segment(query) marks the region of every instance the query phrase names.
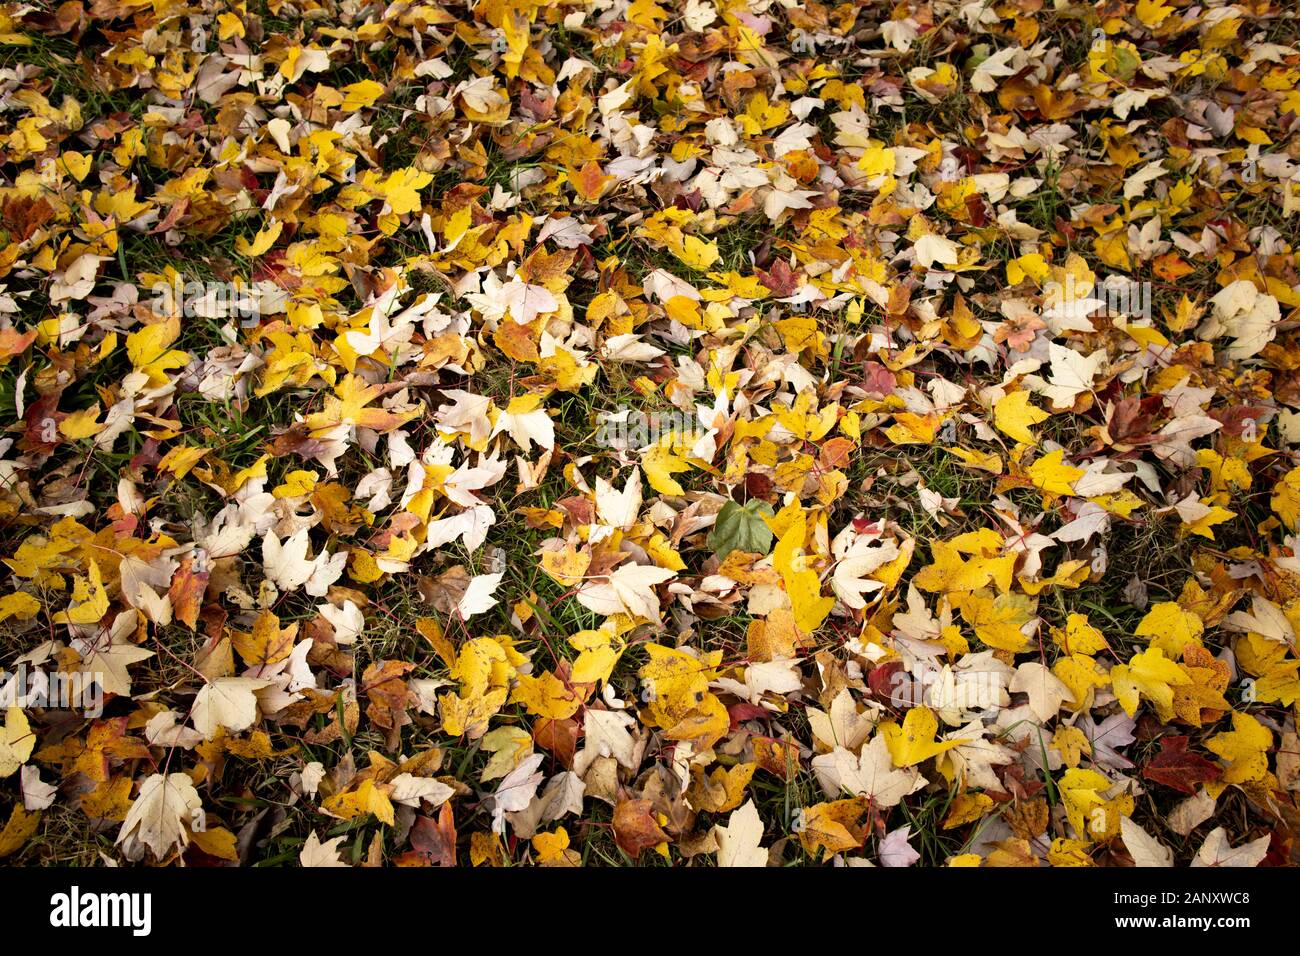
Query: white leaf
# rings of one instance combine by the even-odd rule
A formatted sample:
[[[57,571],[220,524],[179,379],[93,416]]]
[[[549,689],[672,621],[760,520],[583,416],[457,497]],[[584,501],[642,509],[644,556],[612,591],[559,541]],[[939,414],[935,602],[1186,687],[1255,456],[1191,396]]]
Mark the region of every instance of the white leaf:
[[[491,433],[493,437],[503,432],[507,433],[524,452],[529,452],[534,441],[541,449],[552,449],[555,445],[554,423],[544,408],[540,407],[527,412],[513,413],[504,410],[499,413],[496,423]]]
[[[996,90],[998,86],[998,78],[1014,75],[1018,70],[1010,63],[1017,55],[1025,52],[1022,48],[1015,46],[1000,50],[980,62],[971,78],[971,86],[974,91],[986,93]]]
[[[1096,535],[1105,533],[1110,524],[1110,513],[1093,502],[1085,502],[1074,519],[1063,526],[1049,537],[1059,542],[1086,542]]]
[[[269,680],[245,677],[222,677],[204,686],[196,696],[191,712],[192,721],[196,729],[208,740],[213,739],[221,727],[231,734],[238,733],[253,725],[258,716],[256,691],[271,684]]]
[[[330,603],[317,604],[317,610],[334,629],[334,639],[336,644],[344,645],[353,644],[363,631],[365,622],[363,613],[357,605],[349,599],[345,599],[342,608]]]
[[[641,473],[639,468],[634,467],[626,482],[622,492],[616,491],[610,482],[598,476],[595,483],[595,501],[598,521],[602,523],[621,530],[630,529],[636,522],[639,515],[642,499]]]
[[[101,263],[109,261],[110,257],[88,254],[81,254],[61,273],[56,273],[49,289],[49,298],[52,305],[85,298],[94,288],[98,271]]]
[[[906,796],[925,786],[926,781],[915,768],[895,769],[884,737],[878,734],[865,746],[857,757],[841,746],[830,753],[813,758],[812,768],[824,790],[833,797],[845,792],[857,796],[869,797],[878,808],[894,807]]]
[[[127,858],[134,861],[142,859],[146,847],[152,851],[155,858],[161,860],[177,846],[184,847],[189,843],[188,824],[203,805],[190,777],[182,772],[168,775],[154,774],[145,779],[138,796],[131,806],[123,823],[116,841]]]
[[[1169,814],[1168,823],[1173,832],[1185,837],[1211,817],[1215,811],[1216,800],[1202,787],[1195,795],[1188,797],[1177,804]]]
[[[1044,665],[1034,660],[1020,664],[1009,686],[1011,692],[1028,694],[1030,710],[1044,723],[1056,716],[1063,701],[1073,699],[1073,692]]]
[[[1053,342],[1049,344],[1050,376],[1046,385],[1037,390],[1046,396],[1057,409],[1071,408],[1079,394],[1092,391],[1092,384],[1106,358],[1104,349],[1100,349],[1088,356]]]
[[[57,793],[57,788],[44,782],[40,779],[39,770],[35,765],[23,765],[20,770],[20,777],[24,808],[29,811],[43,810],[52,805]]]
[[[433,778],[417,777],[410,773],[401,773],[392,779],[393,790],[389,795],[391,801],[419,809],[422,800],[427,802],[435,809],[456,793],[452,787]]]
[[[830,705],[828,713],[809,706],[806,714],[812,734],[823,744],[832,749],[837,746],[856,751],[876,725],[871,712],[860,714],[850,691],[846,687],[841,689]]]
[[[492,508],[487,505],[480,505],[448,518],[434,520],[429,523],[426,547],[431,550],[442,547],[459,537],[471,553],[477,550],[485,540],[488,529],[495,523],[496,517]]]
[[[339,857],[339,848],[346,838],[346,834],[331,839],[323,843],[319,839],[316,833],[312,831],[304,842],[299,858],[302,867],[347,868],[348,864],[341,861]]]
[[[497,602],[493,595],[503,577],[503,573],[474,575],[457,605],[457,611],[462,619],[466,620],[495,606]]]
[[[309,530],[304,527],[282,542],[273,531],[268,531],[263,539],[262,548],[263,563],[266,576],[280,591],[287,593],[305,586],[306,593],[315,597],[323,597],[329,588],[342,574],[347,560],[347,551],[341,551],[332,556],[323,551],[314,559],[308,560]]]
[[[958,265],[958,246],[954,241],[932,234],[927,234],[917,241],[914,247],[914,251],[917,263],[927,269],[931,269],[936,261],[944,265]]]
[[[151,746],[178,747],[190,750],[204,739],[203,735],[195,730],[179,725],[182,715],[175,710],[165,710],[157,713],[146,723],[144,735]]]
[[[97,635],[92,639],[72,641],[73,647],[82,656],[81,673],[95,678],[105,694],[131,695],[131,679],[127,669],[129,665],[139,662],[154,656],[154,652],[130,643],[115,622],[108,635]],[[133,623],[137,618],[137,611],[131,610],[118,617],[129,616]]]
[[[555,775],[549,780],[543,792],[532,799],[525,810],[506,814],[516,836],[522,839],[530,839],[543,826],[569,813],[581,816],[586,785],[579,775],[569,770]]]
[[[608,616],[623,613],[653,621],[658,621],[660,613],[659,601],[653,587],[676,576],[676,571],[649,565],[625,564],[614,571],[603,581],[589,582],[578,591],[576,598],[581,604],[594,612]]]
[[[1159,178],[1167,173],[1162,160],[1153,161],[1125,179],[1123,195],[1125,199],[1130,200],[1140,197],[1145,193],[1149,183]]]
[[[552,312],[558,309],[559,303],[548,289],[543,286],[526,283],[516,276],[511,282],[503,286],[500,292],[500,303],[504,310],[508,310],[510,317],[519,325],[530,325],[540,314]]]
[[[1191,867],[1234,867],[1249,868],[1258,866],[1267,854],[1271,838],[1266,835],[1236,848],[1230,846],[1226,830],[1219,826],[1208,835],[1191,863]]]
[[[1121,817],[1120,824],[1122,837],[1125,845],[1137,866],[1142,867],[1173,867],[1173,853],[1128,817]]]
[[[760,846],[764,828],[752,798],[730,814],[726,826],[715,825],[712,832],[718,845],[717,862],[718,867],[766,867],[769,860],[769,850]]]
[[[494,805],[492,823],[493,830],[500,834],[505,832],[504,813],[521,811],[528,807],[536,792],[537,787],[543,778],[543,774],[536,772],[537,768],[545,758],[545,754],[537,753],[524,758],[517,767],[503,778],[493,798]]]
[[[574,771],[581,776],[585,775],[592,762],[601,757],[613,758],[626,769],[636,771],[638,764],[635,739],[629,731],[637,726],[636,718],[622,711],[587,709],[584,715],[584,749],[574,756]]]
[[[888,833],[881,842],[879,850],[881,865],[885,867],[910,867],[920,859],[920,854],[912,848],[908,842],[910,831],[910,825],[906,825]]]

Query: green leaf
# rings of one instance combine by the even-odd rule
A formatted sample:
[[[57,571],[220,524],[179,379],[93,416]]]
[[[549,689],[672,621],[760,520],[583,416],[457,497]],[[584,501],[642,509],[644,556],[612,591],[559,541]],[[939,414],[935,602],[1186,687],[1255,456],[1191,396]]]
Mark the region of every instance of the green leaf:
[[[727,501],[719,513],[714,526],[707,540],[708,546],[715,551],[720,561],[724,560],[734,550],[765,555],[770,551],[774,534],[763,520],[763,516],[772,516],[774,510],[766,502],[754,500],[743,506],[733,501]]]

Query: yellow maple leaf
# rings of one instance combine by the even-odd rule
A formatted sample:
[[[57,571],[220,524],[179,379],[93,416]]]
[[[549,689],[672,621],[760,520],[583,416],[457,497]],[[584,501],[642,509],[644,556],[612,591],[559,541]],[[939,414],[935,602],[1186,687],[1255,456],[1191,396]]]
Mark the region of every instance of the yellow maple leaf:
[[[1228,784],[1245,784],[1264,779],[1268,772],[1268,753],[1273,744],[1273,736],[1270,730],[1249,714],[1234,712],[1232,716],[1233,729],[1216,735],[1206,742],[1206,748],[1226,762],[1223,775],[1214,785],[1213,796]]]
[[[252,258],[260,257],[267,252],[282,233],[284,224],[282,222],[276,221],[265,226],[255,235],[251,241],[242,236],[236,237],[236,250],[240,255]]]
[[[1042,457],[1027,470],[1028,477],[1034,486],[1050,495],[1070,495],[1074,493],[1073,483],[1086,473],[1082,470],[1063,463],[1064,451],[1059,449]]]
[[[642,455],[641,466],[649,483],[654,490],[664,495],[679,496],[684,494],[685,490],[671,475],[691,470],[686,458],[675,453],[675,437],[670,435],[662,438]]]
[[[511,702],[521,704],[531,713],[538,716],[558,720],[562,720],[572,716],[581,704],[580,699],[551,672],[547,671],[536,677],[529,675],[519,675],[511,697]]]
[[[392,213],[398,216],[414,212],[421,207],[419,191],[430,184],[433,178],[432,174],[411,167],[392,172],[378,187],[378,191],[388,203]]]
[[[576,683],[592,683],[609,680],[610,676],[626,645],[623,639],[610,631],[603,629],[597,630],[587,630],[579,632],[568,639],[570,644],[581,652],[572,664],[571,679]]]
[[[349,820],[364,814],[372,814],[381,822],[389,826],[394,825],[395,819],[394,808],[386,790],[377,785],[373,779],[367,778],[354,789],[342,791],[324,800],[321,805],[323,811],[340,819]]]
[[[581,856],[575,851],[569,849],[570,839],[564,827],[557,827],[554,831],[538,833],[531,840],[532,849],[537,853],[537,862],[544,866],[576,866],[581,864]]]
[[[1128,663],[1114,666],[1111,671],[1111,680],[1114,692],[1125,711],[1130,717],[1136,713],[1140,696],[1150,699],[1163,711],[1172,708],[1174,693],[1172,685],[1189,684],[1192,679],[1177,662],[1167,658],[1161,649],[1151,647],[1133,656]]]
[[[997,428],[1017,442],[1032,444],[1038,440],[1030,429],[1031,425],[1040,423],[1051,417],[1049,413],[1031,404],[1029,391],[1019,390],[1009,393],[995,403],[994,410],[994,423]]]
[[[1147,27],[1157,27],[1169,16],[1174,13],[1174,8],[1170,6],[1163,0],[1138,0],[1135,8],[1135,12],[1139,20]]]
[[[800,809],[797,831],[806,852],[813,856],[823,850],[827,856],[862,846],[865,836],[859,822],[867,807],[866,801],[857,798],[821,803]]]
[[[1288,528],[1295,531],[1300,525],[1300,466],[1290,471],[1274,485],[1270,506]]]
[[[935,737],[938,727],[938,719],[928,707],[920,706],[908,711],[901,726],[893,721],[880,724],[880,732],[884,735],[894,766],[899,768],[913,766],[960,745],[961,740],[936,741]]]
[[[1272,640],[1262,635],[1251,632],[1240,637],[1235,647],[1238,661],[1244,670],[1254,678],[1253,688],[1254,700],[1260,703],[1279,703],[1291,707],[1300,697],[1300,660],[1287,657],[1289,645]]]
[[[1134,803],[1132,795],[1122,794],[1108,800],[1103,794],[1112,787],[1111,780],[1093,769],[1073,768],[1066,771],[1056,784],[1070,824],[1080,836],[1093,839],[1111,838],[1119,832],[1122,818],[1131,814]]]
[[[933,541],[931,547],[933,563],[922,568],[912,580],[920,590],[942,593],[958,591],[973,591],[985,586],[995,580],[1000,590],[1007,590],[1015,558],[1014,554],[996,558],[973,556],[968,560],[963,558],[959,546],[951,542]]]
[[[808,557],[803,551],[806,535],[806,516],[801,514],[796,522],[792,522],[773,550],[773,566],[781,576],[794,613],[796,625],[805,633],[812,633],[822,622],[834,606],[835,598],[821,596],[821,582],[817,573],[809,567]]]
[[[90,625],[98,623],[108,611],[109,599],[98,563],[92,558],[89,563],[89,572],[87,577],[77,576],[72,595],[72,601],[67,610],[55,614],[53,618],[54,623]]]
[[[135,369],[147,375],[150,386],[157,387],[168,383],[167,371],[186,365],[190,357],[186,352],[168,348],[180,335],[180,319],[174,315],[164,320],[148,325],[127,336],[126,343],[128,357]]]
[[[0,778],[8,777],[17,771],[32,754],[35,743],[35,736],[25,715],[21,708],[12,705],[6,711],[4,727],[0,729]]]
[[[41,609],[41,604],[35,597],[25,592],[17,591],[0,598],[0,623],[12,617],[22,621],[31,620]]]
[[[1021,628],[1037,619],[1035,614],[1036,602],[1027,596],[1010,593],[995,595],[985,588],[961,596],[955,601],[963,618],[985,645],[1013,652],[1023,652],[1030,648],[1030,639]]]
[[[340,91],[344,96],[340,109],[346,112],[351,112],[371,106],[385,90],[384,86],[376,81],[367,79],[342,87]]]
[[[316,435],[323,435],[338,425],[348,425],[367,428],[380,432],[391,431],[420,414],[422,406],[397,413],[378,407],[371,407],[370,403],[382,395],[386,389],[381,385],[370,385],[357,375],[346,375],[335,387],[334,394],[326,396],[323,411],[306,416],[305,425]]]
[[[1087,614],[1072,613],[1068,615],[1065,628],[1053,628],[1051,633],[1054,640],[1062,649],[1071,654],[1075,653],[1088,655],[1095,654],[1106,648],[1108,644],[1102,632],[1090,624]]]
[[[1161,650],[1165,656],[1172,660],[1181,657],[1187,644],[1200,645],[1204,624],[1198,615],[1184,609],[1175,602],[1161,602],[1152,606],[1135,630],[1136,635],[1150,638],[1150,646]]]

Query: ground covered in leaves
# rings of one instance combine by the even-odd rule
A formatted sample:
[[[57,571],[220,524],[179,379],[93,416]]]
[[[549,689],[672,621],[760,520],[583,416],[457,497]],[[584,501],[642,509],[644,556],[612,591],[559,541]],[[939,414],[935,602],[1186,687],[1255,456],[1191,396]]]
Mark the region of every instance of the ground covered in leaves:
[[[1300,50],[1294,7],[1269,0],[819,2],[602,0],[70,0],[0,4],[0,659],[0,856],[15,864],[358,865],[1283,865],[1297,859],[1300,408],[1296,226],[1300,203]]]

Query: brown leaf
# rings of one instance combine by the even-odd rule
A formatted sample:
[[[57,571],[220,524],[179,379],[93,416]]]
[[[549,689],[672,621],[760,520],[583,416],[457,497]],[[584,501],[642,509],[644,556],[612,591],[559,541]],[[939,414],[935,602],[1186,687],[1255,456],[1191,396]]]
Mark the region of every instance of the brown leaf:
[[[642,851],[670,841],[669,836],[662,830],[652,814],[652,805],[649,800],[639,799],[624,799],[616,805],[613,816],[613,824],[616,842],[621,849],[635,860]]]

